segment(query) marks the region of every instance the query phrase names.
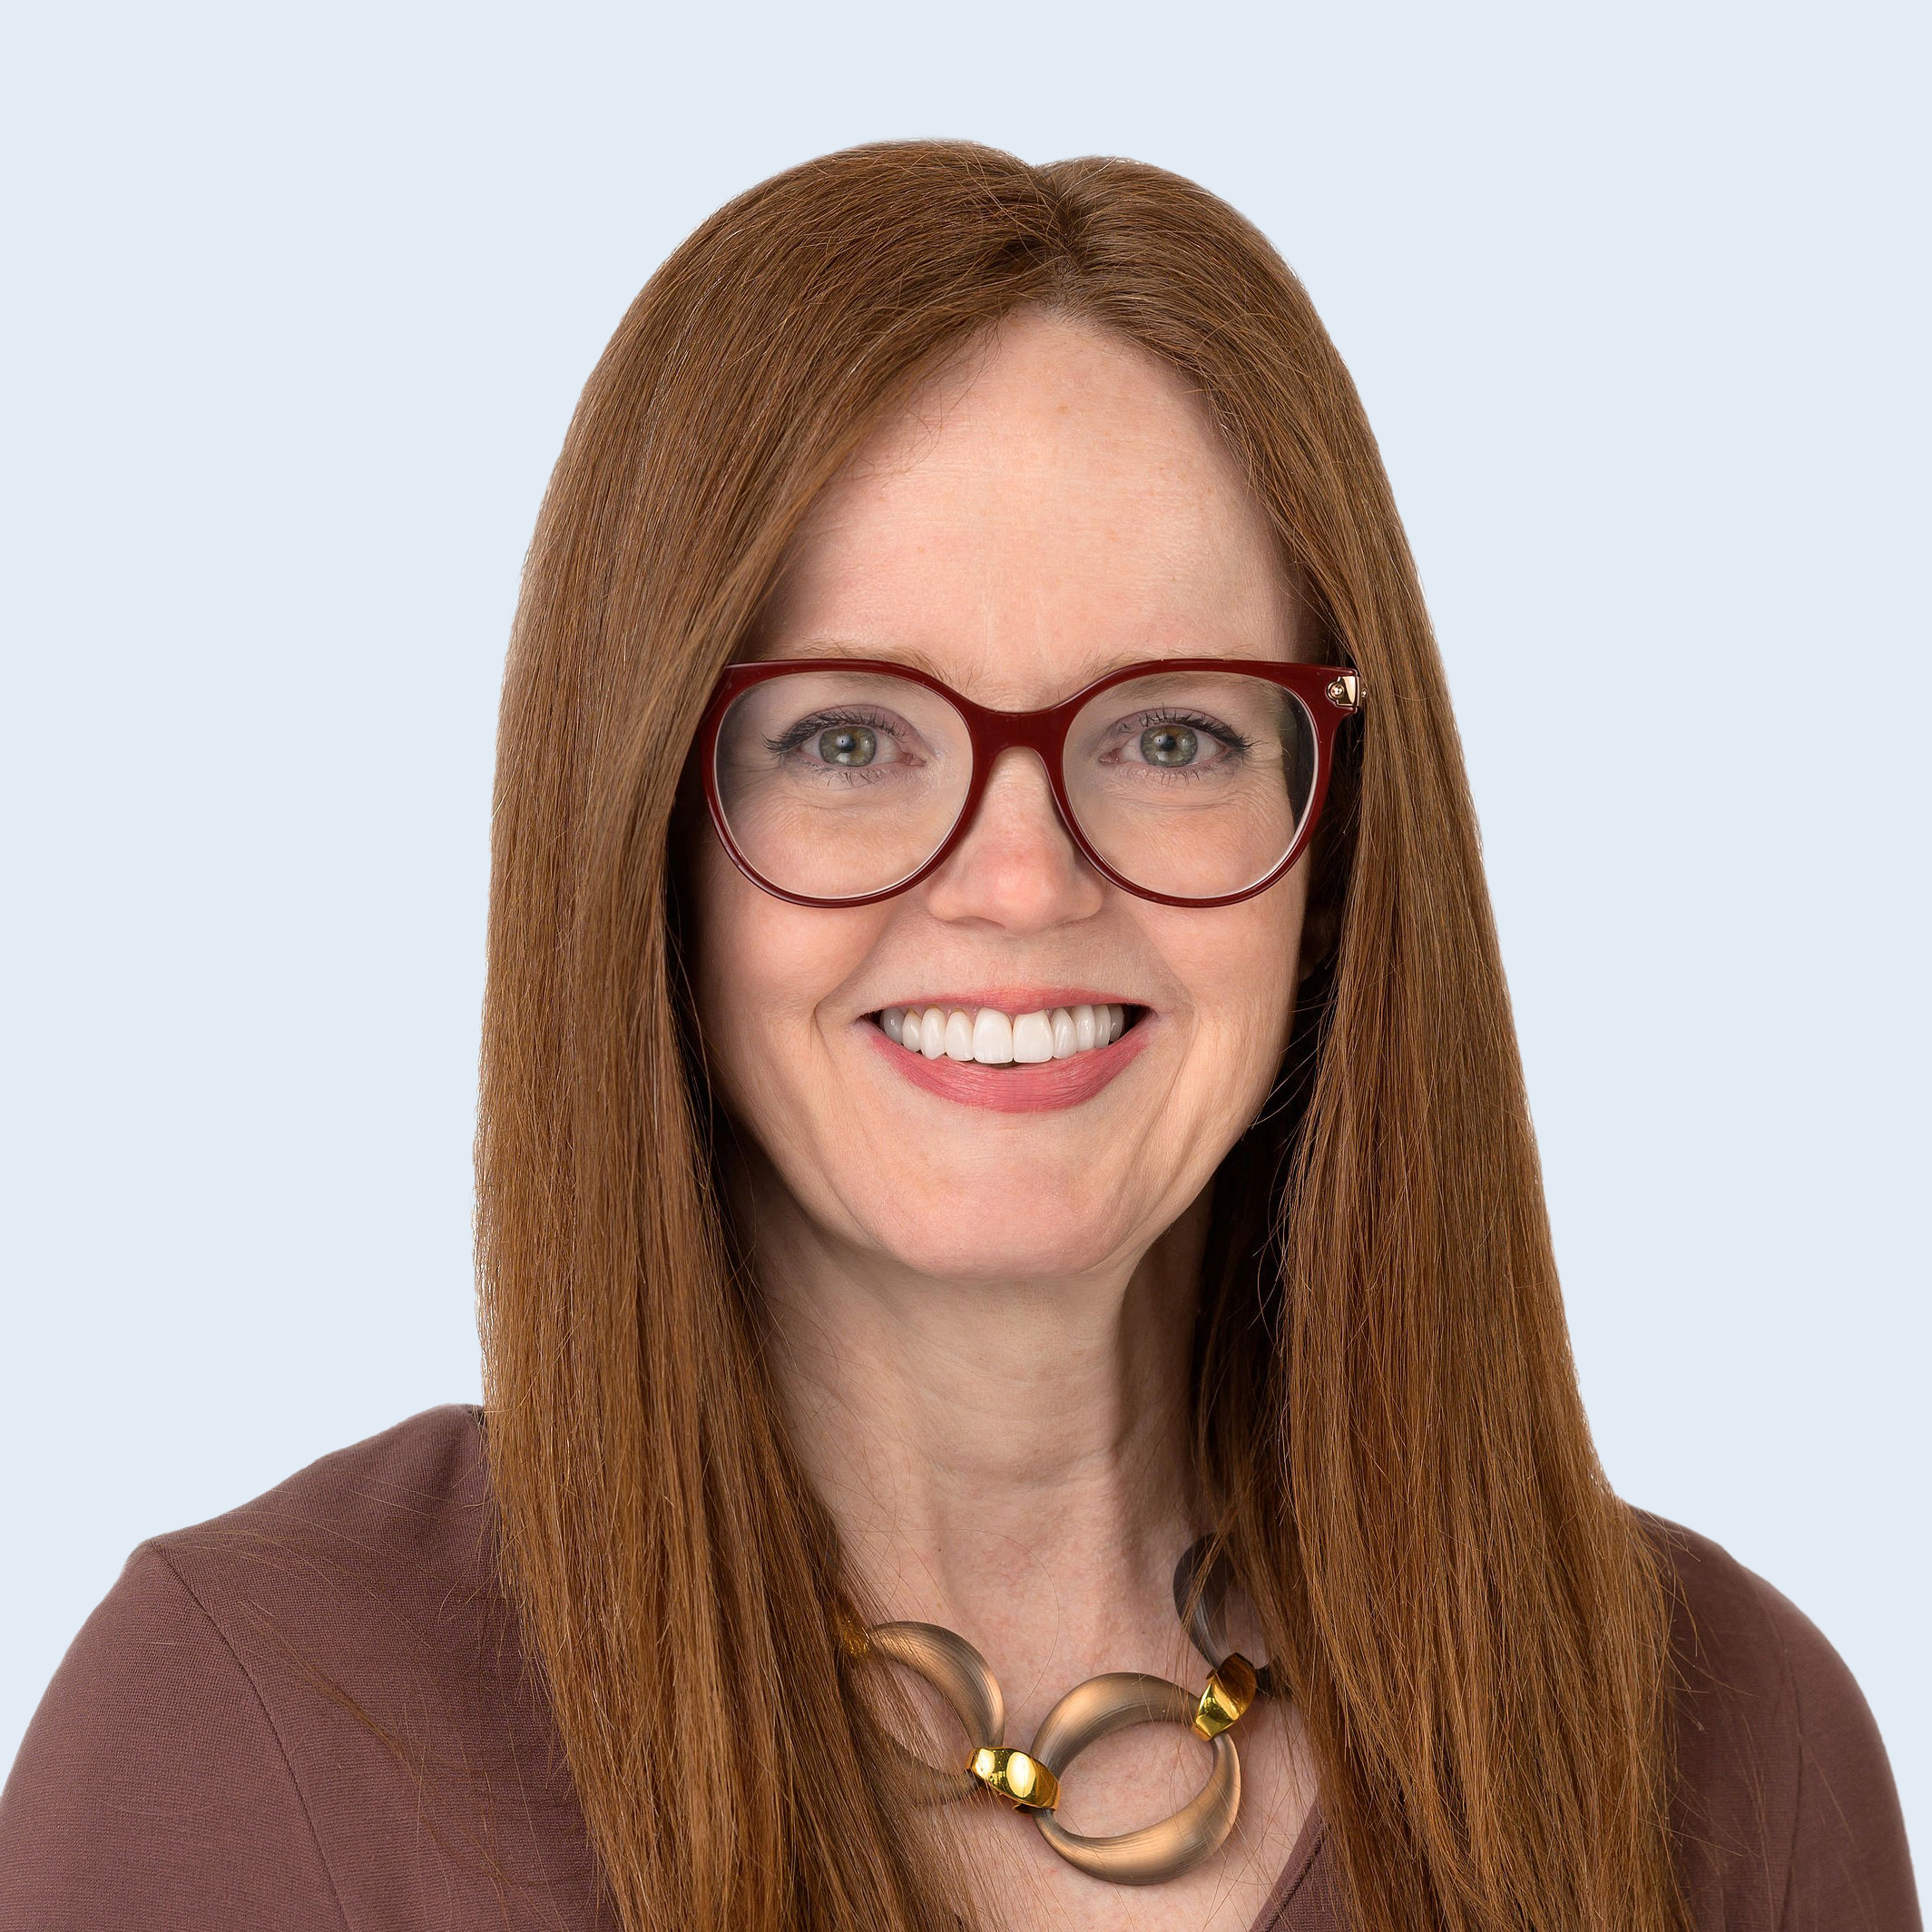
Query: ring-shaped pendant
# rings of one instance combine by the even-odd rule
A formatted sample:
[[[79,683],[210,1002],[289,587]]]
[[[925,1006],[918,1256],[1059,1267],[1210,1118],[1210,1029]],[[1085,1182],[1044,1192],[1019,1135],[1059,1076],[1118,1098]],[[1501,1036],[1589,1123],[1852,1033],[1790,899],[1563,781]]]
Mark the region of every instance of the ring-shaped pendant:
[[[1190,1603],[1195,1575],[1201,1568],[1213,1538],[1204,1535],[1190,1546],[1177,1562],[1172,1582],[1175,1605],[1196,1648],[1211,1667],[1219,1669],[1231,1655],[1225,1631],[1225,1604],[1231,1571],[1223,1550],[1208,1567],[1200,1596]],[[1258,1695],[1272,1696],[1276,1690],[1270,1663],[1255,1666]]]
[[[1003,1743],[1004,1705],[999,1685],[981,1653],[968,1642],[945,1627],[919,1622],[895,1622],[870,1627],[866,1647],[909,1669],[937,1689],[959,1716],[969,1737],[969,1758],[983,1747],[999,1748]],[[981,1783],[970,1767],[950,1771],[932,1765],[888,1733],[887,1742],[912,1775],[915,1794],[922,1803],[937,1804],[966,1797]]]
[[[1182,1810],[1157,1823],[1112,1837],[1085,1837],[1064,1829],[1049,1809],[1031,1814],[1043,1835],[1063,1858],[1094,1877],[1122,1884],[1151,1884],[1178,1877],[1218,1850],[1231,1830],[1241,1799],[1240,1762],[1232,1738],[1224,1731],[1209,1740],[1212,1761],[1207,1783]],[[1105,1735],[1131,1725],[1166,1721],[1192,1728],[1199,1698],[1168,1679],[1142,1672],[1112,1672],[1088,1679],[1066,1693],[1047,1713],[1028,1751],[1060,1779],[1078,1754]]]

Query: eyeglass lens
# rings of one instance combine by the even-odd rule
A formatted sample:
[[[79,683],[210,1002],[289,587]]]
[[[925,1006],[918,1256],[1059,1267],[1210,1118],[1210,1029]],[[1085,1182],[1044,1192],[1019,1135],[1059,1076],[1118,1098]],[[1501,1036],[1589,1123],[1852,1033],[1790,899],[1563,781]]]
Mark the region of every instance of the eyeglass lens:
[[[830,668],[789,672],[750,686],[732,701],[720,725],[715,769],[718,795],[732,839],[754,871],[780,889],[810,897],[846,898],[888,890],[909,878],[937,850],[957,821],[971,780],[973,747],[965,719],[945,697],[911,679]],[[1082,833],[1111,868],[1142,888],[1179,897],[1211,898],[1240,891],[1268,876],[1293,846],[1309,806],[1316,763],[1314,727],[1299,698],[1270,680],[1236,672],[1186,671],[1152,673],[1109,687],[1082,706],[1067,734],[1062,764],[1065,790]]]

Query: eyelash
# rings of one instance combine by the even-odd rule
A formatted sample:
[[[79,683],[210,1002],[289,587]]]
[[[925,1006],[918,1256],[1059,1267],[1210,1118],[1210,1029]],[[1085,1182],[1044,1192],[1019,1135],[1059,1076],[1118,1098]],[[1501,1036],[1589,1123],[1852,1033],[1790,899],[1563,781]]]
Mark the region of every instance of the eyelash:
[[[1231,727],[1200,714],[1163,708],[1140,714],[1134,728],[1137,732],[1162,724],[1180,724],[1207,734],[1226,748],[1231,761],[1243,757],[1252,747],[1252,740]],[[1205,768],[1192,767],[1161,768],[1165,776],[1199,779],[1206,775]]]
[[[763,741],[773,758],[788,758],[809,740],[829,729],[856,724],[870,729],[898,742],[894,724],[886,714],[862,707],[842,707],[809,715],[798,721],[778,738],[766,738]],[[882,771],[868,768],[836,766],[819,763],[812,768],[832,773],[851,783],[876,782]]]
[[[858,724],[897,740],[894,724],[884,713],[861,707],[848,707],[817,712],[797,721],[779,737],[763,740],[773,758],[788,757],[822,731],[843,725]],[[1164,724],[1178,724],[1206,734],[1223,746],[1231,760],[1241,759],[1251,749],[1252,740],[1236,730],[1200,713],[1167,708],[1140,713],[1132,729],[1137,732]],[[864,768],[827,766],[821,767],[853,782],[867,782],[876,775]],[[1206,767],[1155,768],[1170,778],[1198,779],[1206,776]]]

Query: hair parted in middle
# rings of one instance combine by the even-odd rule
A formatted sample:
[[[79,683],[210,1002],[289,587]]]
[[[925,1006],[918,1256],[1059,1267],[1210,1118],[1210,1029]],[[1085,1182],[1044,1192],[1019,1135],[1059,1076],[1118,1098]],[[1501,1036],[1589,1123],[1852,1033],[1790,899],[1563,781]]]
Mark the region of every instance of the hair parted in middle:
[[[865,441],[1018,313],[1046,311],[1139,347],[1201,393],[1270,521],[1331,661],[1360,669],[1368,711],[1343,727],[1335,789],[1309,857],[1313,945],[1275,1098],[1218,1170],[1192,1369],[1194,1456],[1233,1564],[1313,1746],[1326,1824],[1359,1932],[1684,1926],[1669,1841],[1668,1605],[1661,1560],[1596,1464],[1571,1359],[1516,1044],[1456,730],[1412,559],[1357,391],[1301,286],[1258,230],[1202,187],[1149,165],[1101,157],[1036,166],[969,142],[868,143],[799,165],[738,196],[674,250],[623,316],[575,411],[527,559],[504,694],[495,799],[478,1160],[478,1243],[487,1445],[504,1577],[542,1675],[616,1923],[751,1931],[957,1927],[965,1894],[942,1832],[909,1833],[876,1754],[877,1710],[843,1665],[836,1617],[887,1613],[863,1600],[790,1447],[761,1356],[758,1284],[727,1217],[718,1119],[684,975],[680,851],[709,830],[689,807],[691,734],[814,500]]]

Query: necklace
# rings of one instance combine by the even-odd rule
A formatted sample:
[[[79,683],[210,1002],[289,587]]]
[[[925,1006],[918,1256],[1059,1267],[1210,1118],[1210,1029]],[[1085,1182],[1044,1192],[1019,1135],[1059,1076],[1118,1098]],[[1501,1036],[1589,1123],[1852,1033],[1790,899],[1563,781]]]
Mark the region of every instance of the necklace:
[[[894,1740],[888,1741],[910,1773],[920,1802],[955,1801],[983,1787],[1029,1816],[1059,1856],[1095,1878],[1120,1884],[1155,1884],[1180,1876],[1219,1850],[1233,1827],[1241,1798],[1240,1760],[1231,1731],[1259,1697],[1278,1694],[1270,1664],[1256,1666],[1225,1643],[1224,1611],[1230,1575],[1225,1553],[1205,1535],[1182,1553],[1173,1573],[1174,1603],[1194,1645],[1209,1664],[1204,1689],[1196,1693],[1164,1677],[1141,1672],[1108,1672],[1086,1680],[1068,1691],[1048,1712],[1025,1750],[1005,1745],[1003,1692],[980,1652],[946,1626],[917,1622],[891,1622],[861,1630],[841,1605],[839,1616],[841,1642],[850,1656],[882,1656],[922,1676],[957,1712],[972,1743],[966,1763],[955,1770],[930,1764]],[[1213,1755],[1205,1784],[1182,1809],[1152,1825],[1107,1838],[1070,1832],[1054,1817],[1063,1777],[1074,1759],[1100,1738],[1132,1725],[1161,1721],[1183,1724],[1209,1741]]]

